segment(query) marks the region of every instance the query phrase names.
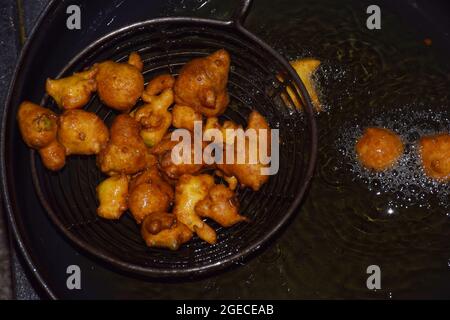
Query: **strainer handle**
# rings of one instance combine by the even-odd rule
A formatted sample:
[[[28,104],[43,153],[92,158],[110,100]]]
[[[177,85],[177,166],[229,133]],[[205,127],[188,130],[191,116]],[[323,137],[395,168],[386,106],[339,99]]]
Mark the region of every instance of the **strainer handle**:
[[[236,24],[242,25],[244,22],[250,10],[253,0],[241,0],[238,6],[235,10],[233,16],[233,22]]]

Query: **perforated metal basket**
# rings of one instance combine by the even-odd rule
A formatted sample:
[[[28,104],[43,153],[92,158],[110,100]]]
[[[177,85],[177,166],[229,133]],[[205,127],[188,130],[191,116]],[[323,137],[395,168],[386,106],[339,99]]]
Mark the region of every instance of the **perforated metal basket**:
[[[212,222],[208,222],[217,230],[218,240],[216,245],[209,245],[196,238],[176,251],[148,248],[141,237],[138,226],[128,213],[118,221],[110,221],[99,218],[96,214],[97,202],[95,188],[104,178],[96,165],[95,157],[79,156],[70,156],[64,169],[56,173],[45,170],[36,152],[32,151],[32,172],[36,190],[43,205],[56,226],[71,240],[89,253],[123,270],[148,276],[185,276],[215,271],[240,261],[259,248],[281,228],[298,208],[312,175],[316,157],[317,137],[313,109],[308,95],[301,81],[285,59],[270,47],[242,26],[251,4],[251,0],[244,0],[236,11],[233,21],[220,21],[205,19],[180,17],[162,18],[141,22],[116,31],[96,41],[75,57],[58,76],[63,77],[103,60],[125,61],[131,51],[138,51],[144,60],[144,76],[147,81],[158,74],[167,73],[177,75],[181,67],[191,59],[209,54],[223,47],[231,54],[231,67],[228,86],[231,102],[223,117],[245,125],[250,111],[256,110],[266,117],[272,128],[278,128],[280,135],[280,169],[257,193],[244,188],[237,191],[241,205],[240,212],[250,218],[251,222],[238,224],[230,228],[222,228]],[[294,109],[286,105],[280,95],[286,95],[286,87],[295,85],[299,88],[304,104],[303,110]],[[116,113],[103,105],[95,95],[84,109],[95,112],[109,125]],[[57,111],[56,104],[46,95],[41,104]],[[276,77],[283,74],[284,84]]]

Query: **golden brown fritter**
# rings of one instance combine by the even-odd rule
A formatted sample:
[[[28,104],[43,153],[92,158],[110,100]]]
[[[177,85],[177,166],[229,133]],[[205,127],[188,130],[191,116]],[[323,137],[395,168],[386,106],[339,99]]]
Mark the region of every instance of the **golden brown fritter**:
[[[175,146],[180,142],[176,141],[171,141],[170,134],[169,134],[164,137],[162,141],[153,148],[151,150],[152,153],[158,156],[159,163],[159,167],[166,176],[171,179],[177,179],[184,174],[194,174],[200,172],[205,166],[202,156],[201,163],[196,164],[194,160],[194,147],[192,143],[190,148],[191,154],[191,162],[185,163],[175,164],[172,160],[172,151]],[[181,149],[180,156],[182,161],[183,152]]]
[[[50,144],[43,148],[39,149],[39,153],[43,162],[44,166],[48,169],[53,171],[57,171],[63,168],[65,164],[65,160],[66,156],[64,146],[55,139]]]
[[[141,234],[148,246],[175,250],[193,238],[194,232],[203,240],[211,244],[217,243],[217,232],[202,220],[209,217],[225,228],[249,219],[239,214],[239,204],[234,191],[239,183],[257,190],[267,181],[268,176],[262,176],[261,169],[268,167],[259,161],[258,150],[249,150],[248,136],[244,147],[239,146],[235,133],[228,133],[228,129],[245,131],[241,126],[229,120],[221,124],[216,116],[224,112],[229,102],[227,84],[230,65],[229,55],[223,48],[206,57],[193,60],[184,65],[177,79],[166,73],[152,79],[144,90],[144,79],[141,73],[144,67],[143,61],[138,53],[131,53],[127,63],[107,61],[96,64],[90,69],[62,79],[47,79],[46,91],[65,112],[59,117],[49,110],[25,101],[19,108],[17,116],[21,132],[27,145],[38,150],[45,166],[52,170],[60,170],[64,165],[66,156],[71,154],[86,155],[97,154],[97,164],[101,171],[111,176],[99,184],[96,189],[99,206],[96,214],[106,219],[119,219],[128,208],[136,223],[141,224]],[[234,156],[246,153],[245,164],[215,165],[204,159],[208,152],[213,156],[220,151],[215,148],[205,148],[210,145],[206,142],[194,147],[195,140],[190,142],[189,147],[191,162],[176,164],[176,157],[182,157],[180,141],[171,141],[170,126],[194,132],[195,121],[200,121],[203,130],[216,129],[222,133],[220,140],[210,139],[215,145],[224,143]],[[115,118],[109,131],[101,119],[97,115],[80,109],[88,103],[95,90],[104,104],[123,113]],[[252,112],[249,118],[247,129],[267,129],[270,138],[270,128],[265,118],[256,112]],[[227,183],[216,185],[213,176],[199,173],[204,169],[213,169]],[[257,164],[248,164],[250,151],[256,154]],[[130,113],[140,98],[146,103]],[[195,151],[201,151],[201,159],[195,159]],[[208,119],[203,123],[204,114]],[[209,137],[217,137],[212,133]],[[270,139],[268,145],[270,155]]]
[[[245,150],[240,150],[236,144],[234,146],[234,160],[232,164],[226,164],[226,151],[224,156],[225,160],[223,164],[217,164],[218,169],[224,172],[225,175],[230,177],[235,176],[243,187],[249,187],[256,191],[260,189],[262,185],[268,181],[269,177],[270,176],[261,174],[261,169],[269,166],[261,163],[259,157],[259,150],[260,144],[258,132],[259,129],[263,129],[267,130],[267,146],[268,150],[267,155],[270,155],[270,128],[264,117],[256,111],[252,111],[249,117],[247,128],[256,130],[258,147],[253,151],[247,138],[245,145]],[[238,154],[245,154],[245,159],[244,163],[237,163]],[[255,164],[250,163],[250,158],[257,159]],[[228,138],[227,137],[229,143],[234,139]]]
[[[237,178],[234,176],[229,176],[231,177],[225,176],[224,175],[224,180],[227,182],[228,186],[229,189],[233,191],[237,188],[238,182]]]
[[[150,81],[146,87],[142,95],[142,100],[148,103],[150,103],[154,97],[162,93],[164,90],[169,89],[173,89],[174,84],[175,82],[175,78],[169,74],[163,74],[158,76],[157,76]]]
[[[190,107],[177,104],[172,108],[172,124],[175,128],[179,128],[186,129],[193,132],[194,130],[194,125],[195,121],[202,122],[202,115]]]
[[[154,184],[158,186],[164,193],[168,194],[169,198],[173,200],[174,192],[172,186],[162,177],[157,167],[155,166],[149,168],[134,176],[130,183],[130,191],[133,191],[135,187],[141,184],[146,183]]]
[[[19,106],[17,118],[22,137],[25,143],[31,148],[38,149],[47,146],[56,139],[57,131],[58,127],[56,114],[45,108],[28,101],[25,101]]]
[[[100,217],[108,219],[119,219],[123,213],[128,208],[127,204],[128,194],[128,177],[125,175],[118,175],[116,176],[110,177],[103,181],[98,185],[96,189],[97,193],[97,197],[100,204],[97,210],[97,213]]]
[[[205,174],[198,175],[196,176],[185,174],[178,181],[175,192],[175,205],[173,211],[177,218],[177,220],[184,224],[192,231],[196,233],[200,238],[209,243],[212,244],[216,243],[217,238],[215,230],[213,229],[202,220],[195,211],[196,204],[207,197],[210,189],[214,184],[214,180],[212,176]]]
[[[161,170],[171,179],[177,179],[184,174],[194,174],[200,172],[205,166],[204,162],[197,164],[194,163],[194,149],[192,146],[191,151],[191,162],[187,163],[175,164],[172,160],[171,151],[166,152],[161,156],[159,161]]]
[[[130,116],[126,114],[121,114],[116,117],[113,122],[110,131],[111,137],[109,142],[104,149],[102,149],[97,158],[97,163],[103,173],[110,175],[121,174],[121,173],[131,175],[141,171],[146,167],[148,158],[148,150],[140,134],[140,124]]]
[[[313,76],[314,73],[320,65],[321,61],[311,58],[305,58],[292,61],[290,63],[297,73],[302,81],[311,99],[312,104],[316,111],[321,111],[322,107],[320,103],[316,89],[316,84],[314,83]],[[296,108],[302,108],[303,102],[299,100],[291,87],[287,87],[287,95],[282,93],[282,98],[288,107],[292,107],[292,103]],[[300,90],[296,88],[299,96],[301,97]],[[283,81],[282,77],[278,76],[279,81]],[[288,95],[290,98],[289,100]]]
[[[377,171],[382,171],[394,165],[403,153],[404,147],[401,138],[396,134],[390,130],[384,128],[370,127],[365,130],[363,135],[359,138],[356,144],[355,149],[358,159],[364,167]]]
[[[164,229],[157,234],[153,234],[152,231],[154,227],[153,222],[152,215],[149,215],[144,221],[141,228],[141,234],[147,245],[147,246],[152,247],[167,248],[173,250],[177,250],[183,244],[191,240],[193,234],[185,225],[177,221],[168,229]],[[171,214],[166,214],[169,216]]]
[[[140,224],[147,215],[158,212],[162,212],[167,211],[170,205],[171,200],[167,193],[163,192],[156,184],[150,183],[143,183],[136,186],[130,193],[128,201],[128,205],[131,213],[138,224]]]
[[[88,103],[93,92],[97,91],[97,84],[95,78],[98,71],[97,66],[90,69],[79,73],[75,73],[71,76],[60,79],[53,80],[48,78],[46,82],[46,91],[55,101],[60,108],[65,109],[77,109],[81,108]]]
[[[158,160],[157,156],[151,153],[150,150],[150,149],[147,150],[146,159],[146,168],[152,168],[157,166],[158,164]]]
[[[446,182],[450,180],[450,134],[446,133],[443,133],[421,138],[419,143],[420,145],[420,153],[423,167],[425,172],[429,177]]]
[[[229,189],[233,191],[237,188],[239,182],[235,176],[226,176],[222,171],[218,170],[217,170],[213,173],[217,176],[223,178],[223,179],[227,184]]]
[[[129,56],[128,63],[129,64],[133,66],[141,72],[143,71],[143,67],[144,65],[140,55],[136,52],[132,52]]]
[[[178,142],[179,141],[172,141],[171,138],[171,133],[167,133],[163,138],[160,143],[151,148],[150,149],[150,153],[155,155],[158,156],[166,152],[166,151],[170,151]]]
[[[145,220],[146,228],[147,231],[152,234],[155,235],[162,231],[163,230],[171,228],[175,223],[176,225],[176,219],[175,215],[166,213],[167,212],[156,212],[146,216]]]
[[[65,149],[59,142],[57,138],[58,126],[58,117],[52,111],[30,102],[24,101],[19,107],[17,118],[23,139],[28,146],[34,149],[38,150],[44,166],[48,169],[54,171],[62,169],[65,164]]]
[[[232,121],[228,120],[224,121],[223,125],[219,123],[219,119],[216,117],[208,117],[206,123],[204,129],[203,129],[206,134],[206,136],[208,136],[208,132],[206,132],[210,129],[218,129],[221,133],[221,139],[218,141],[213,141],[216,143],[225,143],[231,145],[235,143],[235,135],[233,134],[229,134],[229,130],[228,132],[227,129],[233,130],[232,132],[236,131],[234,130],[242,129],[242,126],[239,125]]]
[[[172,187],[165,181],[160,176],[157,168],[151,168],[136,176],[130,183],[130,194],[128,200],[128,205],[133,216],[138,223],[141,223],[146,216],[155,213],[167,211],[173,201],[174,195]]]
[[[195,207],[195,212],[201,217],[206,217],[215,221],[224,227],[230,227],[235,224],[244,221],[249,221],[246,217],[239,215],[239,203],[233,191],[221,184],[213,186],[210,190],[207,197],[197,203]]]
[[[140,107],[130,114],[141,124],[141,129],[140,134],[147,146],[152,147],[159,143],[166,133],[172,122],[172,116],[168,109],[172,104],[174,99],[172,89],[165,89],[159,96],[153,96],[150,102]]]
[[[112,61],[106,61],[98,64],[98,73],[96,77],[98,94],[102,102],[109,107],[122,112],[129,112],[134,106],[143,93],[144,87],[144,79],[140,70],[135,66],[139,66],[138,60],[138,56],[134,55],[130,55],[130,61],[127,63],[119,63]]]
[[[79,155],[89,155],[98,154],[103,147],[107,144],[109,137],[108,129],[101,119],[96,114],[82,110],[67,110],[59,117],[58,139],[65,148],[66,150],[66,155],[76,154]]]
[[[175,101],[177,104],[189,106],[208,117],[219,115],[224,112],[229,102],[229,97],[226,89],[228,78],[230,63],[230,58],[227,50],[221,49],[208,56],[191,60],[183,66],[175,82],[174,88],[175,96]]]

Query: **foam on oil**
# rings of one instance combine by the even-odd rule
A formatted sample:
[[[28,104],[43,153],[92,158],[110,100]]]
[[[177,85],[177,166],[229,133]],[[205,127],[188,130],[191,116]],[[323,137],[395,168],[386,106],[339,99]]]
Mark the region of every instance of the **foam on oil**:
[[[444,108],[437,108],[416,110],[410,106],[389,109],[370,115],[360,122],[357,117],[348,123],[338,140],[337,146],[340,153],[343,157],[342,161],[351,164],[347,167],[354,174],[355,178],[363,182],[370,190],[378,195],[387,193],[391,195],[391,202],[389,208],[399,207],[404,208],[415,205],[421,207],[429,208],[436,203],[441,207],[450,208],[450,183],[439,182],[426,176],[421,165],[418,142],[421,137],[443,132],[450,132],[449,112]],[[395,166],[383,172],[376,172],[366,169],[358,162],[354,148],[357,140],[368,126],[384,127],[392,130],[401,136],[405,146],[404,153]]]

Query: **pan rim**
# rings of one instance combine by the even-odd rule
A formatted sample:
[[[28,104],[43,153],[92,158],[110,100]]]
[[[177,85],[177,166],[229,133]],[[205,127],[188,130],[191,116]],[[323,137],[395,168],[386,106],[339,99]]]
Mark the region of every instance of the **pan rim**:
[[[108,265],[123,271],[149,277],[159,276],[169,278],[177,278],[189,276],[198,276],[222,270],[234,264],[238,261],[250,255],[259,249],[278,233],[299,207],[312,178],[315,166],[317,154],[317,131],[315,117],[313,112],[307,105],[306,112],[308,119],[311,144],[309,148],[310,158],[305,173],[305,177],[292,203],[283,216],[271,230],[258,238],[242,250],[227,257],[226,261],[183,269],[155,268],[145,267],[118,259],[102,252],[87,242],[77,237],[70,232],[64,226],[47,201],[39,185],[40,181],[37,173],[35,157],[36,152],[30,149],[30,162],[34,185],[36,193],[45,211],[56,228],[78,248],[89,255],[89,257],[98,258]],[[234,22],[200,18],[184,17],[165,17],[140,21],[115,30],[95,40],[68,62],[68,66],[91,49],[129,30],[150,25],[155,25],[169,21],[174,22],[198,23],[226,27],[231,27]],[[4,120],[2,130],[2,174],[7,169],[4,157],[6,120]],[[250,36],[239,27],[236,31],[255,42],[255,38],[257,43],[275,51],[257,37]],[[6,176],[3,174],[3,181],[5,198],[10,207],[9,195],[6,190]],[[9,112],[12,96],[8,96],[5,114]],[[11,95],[16,76],[19,66],[14,75],[14,82],[9,90]],[[8,213],[13,218],[12,208],[8,208]],[[34,31],[27,42],[33,38]],[[19,236],[17,229],[14,236]],[[23,63],[21,58],[18,63]],[[24,47],[26,53],[28,47]],[[48,5],[54,4],[55,0]],[[37,28],[42,21],[40,20]]]
[[[14,89],[16,84],[18,75],[26,58],[36,34],[45,20],[45,18],[58,4],[57,0],[50,0],[40,14],[25,43],[22,47],[13,72],[11,78],[9,85],[2,115],[0,139],[0,168],[2,176],[1,186],[3,199],[3,206],[6,210],[6,214],[9,224],[8,226],[19,249],[20,253],[40,286],[51,300],[56,300],[57,296],[45,281],[43,276],[38,270],[35,260],[30,254],[27,249],[23,238],[19,230],[14,214],[8,189],[8,182],[6,176],[6,127],[7,115],[10,111],[10,107]]]

